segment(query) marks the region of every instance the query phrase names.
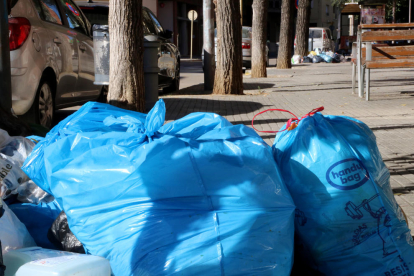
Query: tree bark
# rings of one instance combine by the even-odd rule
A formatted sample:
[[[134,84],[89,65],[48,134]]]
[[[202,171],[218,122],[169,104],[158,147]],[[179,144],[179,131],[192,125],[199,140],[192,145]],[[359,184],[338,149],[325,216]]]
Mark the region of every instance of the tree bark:
[[[263,78],[267,77],[267,69],[266,71],[267,63],[266,45],[267,39],[267,20],[269,1],[267,0],[253,0],[253,27],[252,34],[253,34],[252,41],[252,54],[251,61],[252,65],[251,78]]]
[[[293,6],[294,2],[291,0],[282,0],[281,15],[281,22],[279,44],[279,48],[277,62],[277,69],[290,69],[292,65],[291,64],[292,40],[293,26],[292,22],[293,20],[292,11],[293,13]]]
[[[141,112],[145,112],[145,88],[144,83],[143,60],[144,49],[143,44],[142,2],[142,0],[110,0],[109,17],[110,39],[110,82],[107,103],[122,108]]]
[[[310,9],[310,5],[311,1],[309,0],[299,0],[298,12],[296,26],[296,46],[295,53],[296,55],[305,56],[308,54],[309,34]]]
[[[241,23],[240,2],[235,0],[218,0],[216,3],[217,40],[217,62],[215,76],[213,94],[243,94],[242,52],[242,36]]]

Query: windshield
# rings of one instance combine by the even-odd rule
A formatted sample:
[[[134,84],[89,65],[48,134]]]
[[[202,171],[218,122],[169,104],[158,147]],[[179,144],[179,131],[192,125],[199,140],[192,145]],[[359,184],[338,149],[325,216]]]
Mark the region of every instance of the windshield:
[[[309,29],[309,38],[312,38],[312,32],[313,34],[313,38],[315,39],[322,38],[322,30],[318,29]]]
[[[108,25],[109,8],[107,7],[101,7],[97,6],[95,7],[80,7],[83,12],[91,24],[92,25],[96,24],[101,25]]]

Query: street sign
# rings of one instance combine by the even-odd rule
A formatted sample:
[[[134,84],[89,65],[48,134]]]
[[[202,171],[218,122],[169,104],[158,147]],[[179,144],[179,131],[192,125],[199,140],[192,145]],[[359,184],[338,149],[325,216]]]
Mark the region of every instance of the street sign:
[[[198,16],[197,12],[194,10],[190,10],[188,14],[188,17],[191,21],[191,40],[190,55],[190,59],[192,59],[193,47],[193,24],[194,20],[196,20]]]
[[[198,17],[198,13],[194,10],[192,10],[188,12],[188,18],[193,21],[197,19]]]

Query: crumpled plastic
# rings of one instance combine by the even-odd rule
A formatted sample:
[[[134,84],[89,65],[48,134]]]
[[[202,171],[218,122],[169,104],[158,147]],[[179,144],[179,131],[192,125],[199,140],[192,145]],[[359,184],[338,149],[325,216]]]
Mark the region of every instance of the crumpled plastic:
[[[19,220],[16,216],[2,200],[0,197],[0,204],[3,208],[4,213],[0,218],[0,237],[2,253],[3,255],[11,250],[15,250],[21,248],[27,247],[36,246],[36,244],[24,225]]]
[[[51,226],[47,234],[48,239],[55,245],[58,250],[77,253],[85,253],[85,251],[82,244],[76,237],[72,232],[69,227],[67,217],[63,210],[58,216]]]
[[[103,104],[89,103],[57,126],[38,144],[22,168],[40,187],[53,195],[66,213],[70,229],[84,246],[87,253],[104,257],[109,260],[114,275],[250,275],[290,275],[293,253],[293,224],[295,207],[273,159],[270,147],[251,129],[243,125],[233,125],[220,116],[210,113],[194,113],[165,125],[165,105],[161,99],[148,115],[127,111]]]
[[[17,199],[21,202],[38,204],[41,202],[48,203],[54,200],[53,196],[48,194],[40,188],[32,181],[29,178],[21,169],[21,167],[28,156],[35,146],[35,136],[32,137],[33,140],[22,137],[10,137],[6,131],[0,129],[0,198],[5,199],[17,194]]]
[[[18,203],[9,205],[9,207],[17,217],[26,227],[31,236],[39,247],[50,249],[59,249],[50,242],[47,236],[50,228],[53,224],[55,220],[61,212],[61,208],[55,200],[49,203],[45,203],[41,202],[36,204],[28,203]]]
[[[414,275],[414,244],[408,227],[400,208],[396,202],[389,183],[390,174],[383,161],[377,146],[375,136],[366,124],[353,118],[341,116],[325,116],[318,113],[300,121],[297,127],[290,131],[278,132],[273,147],[275,159],[281,169],[284,179],[297,207],[295,223],[295,229],[299,242],[295,245],[302,250],[295,251],[295,255],[301,256],[302,261],[325,275]]]

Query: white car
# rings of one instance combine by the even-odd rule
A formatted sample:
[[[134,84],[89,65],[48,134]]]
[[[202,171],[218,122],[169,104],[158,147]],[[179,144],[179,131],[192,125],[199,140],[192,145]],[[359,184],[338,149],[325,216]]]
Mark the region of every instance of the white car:
[[[248,27],[244,26],[242,28],[242,55],[243,67],[250,68],[251,68],[251,58],[252,54],[251,50],[252,40],[252,27]],[[266,49],[266,62],[267,68],[269,65],[269,48],[267,44]],[[217,29],[214,30],[215,51],[217,54]],[[202,51],[202,65],[204,69],[204,51]],[[217,55],[215,55],[215,60],[217,63]],[[276,50],[276,54],[277,56],[277,52]]]
[[[325,28],[313,27],[309,29],[309,45],[311,45],[312,41],[312,36],[313,38],[313,48],[311,49],[315,49],[319,48],[323,51],[330,51],[334,52],[335,48],[335,43],[332,36],[331,31],[329,28]]]
[[[46,127],[52,127],[54,110],[71,106],[82,104],[90,100],[97,100],[103,90],[102,86],[94,85],[94,62],[93,43],[91,35],[91,27],[82,12],[72,0],[14,0],[9,18],[9,27],[12,86],[12,101],[14,112],[18,115],[22,115]]]

